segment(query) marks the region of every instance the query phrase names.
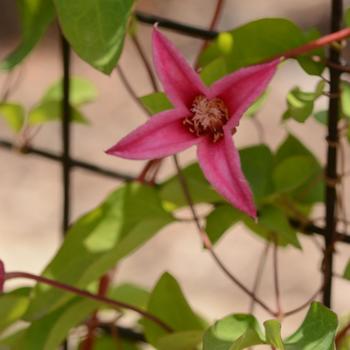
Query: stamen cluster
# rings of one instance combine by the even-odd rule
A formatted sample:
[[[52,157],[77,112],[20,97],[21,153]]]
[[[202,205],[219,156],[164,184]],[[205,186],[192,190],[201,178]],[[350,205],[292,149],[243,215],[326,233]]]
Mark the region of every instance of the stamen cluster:
[[[215,143],[223,137],[223,127],[229,119],[229,114],[228,109],[222,99],[218,98],[209,99],[202,95],[198,95],[194,100],[192,104],[191,111],[193,115],[184,119],[183,124],[187,127],[190,132],[199,136],[208,135],[214,143]]]

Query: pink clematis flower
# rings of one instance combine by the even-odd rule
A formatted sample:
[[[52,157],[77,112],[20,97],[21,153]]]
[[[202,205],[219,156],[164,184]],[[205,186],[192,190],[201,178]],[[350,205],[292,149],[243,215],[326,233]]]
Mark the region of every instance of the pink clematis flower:
[[[243,114],[267,86],[276,70],[279,60],[242,69],[227,76],[216,82],[210,87],[206,87],[195,72],[172,44],[155,28],[153,34],[153,52],[154,64],[165,91],[175,108],[171,110],[164,111],[150,118],[146,123],[130,133],[107,151],[108,154],[125,158],[142,160],[160,158],[171,155],[190,147],[196,144],[199,163],[207,179],[217,191],[235,207],[253,217],[257,215],[251,191],[241,169],[239,155],[232,138]]]

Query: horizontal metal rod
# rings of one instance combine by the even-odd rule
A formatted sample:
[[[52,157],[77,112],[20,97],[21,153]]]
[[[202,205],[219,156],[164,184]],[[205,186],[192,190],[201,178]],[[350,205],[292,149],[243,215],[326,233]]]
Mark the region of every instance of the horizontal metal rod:
[[[74,159],[70,159],[71,166],[74,167],[79,168],[102,175],[108,177],[115,179],[126,181],[132,181],[136,179],[136,177],[128,174],[119,172],[92,164],[81,160]],[[10,150],[18,150],[19,153],[26,154],[31,154],[39,156],[55,161],[62,162],[62,155],[46,150],[40,148],[36,148],[29,146],[23,149],[19,149],[12,143],[6,140],[0,140],[0,147]]]
[[[325,229],[321,227],[315,225],[311,223],[307,224],[306,225],[297,220],[293,219],[289,219],[290,224],[295,228],[306,234],[317,234],[323,236],[324,236]],[[350,235],[349,235],[345,233],[336,232],[336,241],[345,243],[350,244]]]
[[[135,16],[138,21],[144,23],[152,25],[156,24],[160,27],[172,30],[182,34],[188,35],[197,38],[207,40],[211,40],[215,38],[219,33],[213,30],[208,30],[201,28],[196,27],[183,23],[175,21],[162,17],[138,11],[135,11]]]
[[[101,167],[91,163],[75,159],[70,159],[72,167],[76,167],[101,175],[115,179],[126,181],[132,181],[138,178],[129,174],[123,173],[109,169]],[[23,154],[31,154],[55,161],[62,162],[62,156],[51,151],[46,150],[39,148],[35,148],[28,145],[25,149],[17,150]],[[294,219],[289,219],[292,226],[307,234],[311,234],[314,233],[319,235],[324,236],[324,229],[320,227],[313,224],[309,224],[305,225],[298,221]],[[14,144],[9,141],[1,139],[0,142],[0,147],[6,149],[10,150],[14,150],[18,149]],[[337,241],[345,243],[350,244],[350,235],[343,233],[337,232],[336,237]]]

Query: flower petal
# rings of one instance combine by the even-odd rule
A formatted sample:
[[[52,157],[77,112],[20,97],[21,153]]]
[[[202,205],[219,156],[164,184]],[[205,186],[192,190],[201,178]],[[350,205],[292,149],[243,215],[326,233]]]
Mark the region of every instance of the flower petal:
[[[209,93],[211,98],[215,97],[219,97],[223,99],[229,108],[231,118],[228,125],[231,129],[239,124],[239,120],[248,107],[259,97],[266,88],[275,73],[280,60],[278,59],[267,63],[253,66],[241,69],[221,79],[212,85]]]
[[[153,56],[154,62],[159,78],[163,85],[165,92],[169,97],[175,106],[185,106],[188,108],[191,106],[192,102],[197,95],[206,95],[207,89],[201,81],[197,73],[190,66],[185,59],[172,43],[155,28],[153,31]]]
[[[235,207],[252,217],[256,217],[256,211],[251,190],[241,170],[239,155],[232,139],[232,135],[226,132],[224,138],[218,142],[214,143],[208,139],[203,140],[198,146],[198,155],[199,163],[207,179],[220,194],[224,197]]]
[[[133,131],[112,147],[105,152],[109,154],[129,159],[140,159],[138,160],[161,158],[181,151],[201,141],[201,138],[196,137],[183,127],[181,119],[187,117],[185,109],[175,109],[162,112],[152,117],[144,124]]]

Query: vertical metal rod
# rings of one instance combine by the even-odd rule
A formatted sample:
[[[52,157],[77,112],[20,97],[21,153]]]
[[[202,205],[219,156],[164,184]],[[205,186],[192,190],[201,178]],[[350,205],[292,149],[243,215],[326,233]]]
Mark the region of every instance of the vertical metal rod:
[[[326,214],[325,250],[324,263],[324,281],[323,302],[327,307],[331,307],[332,291],[332,282],[333,258],[335,235],[337,222],[336,217],[336,207],[337,197],[336,193],[337,175],[337,160],[338,130],[338,123],[340,111],[340,71],[331,67],[330,70],[330,96],[328,112],[328,132],[327,139],[328,143],[327,152],[326,177],[326,196],[325,200],[326,208],[325,207]],[[340,30],[343,16],[343,4],[342,0],[332,0],[331,23],[331,33]],[[335,64],[340,64],[340,49],[334,46],[330,46],[329,61]]]
[[[71,64],[70,45],[61,33],[60,39],[61,37],[62,66],[63,70],[62,93],[62,103],[61,108],[62,114],[61,127],[62,149],[62,192],[63,196],[62,209],[62,221],[61,225],[62,235],[64,237],[68,229],[70,221],[70,204],[71,206],[70,179],[71,162],[70,153],[70,122],[71,118],[70,99],[70,68]],[[62,345],[62,350],[68,350],[69,348],[67,338]]]
[[[62,144],[62,174],[63,196],[62,219],[62,234],[64,236],[69,226],[70,216],[70,201],[71,197],[70,190],[70,172],[71,168],[70,149],[70,122],[71,118],[70,101],[70,48],[68,43],[65,38],[61,34],[61,43],[62,57],[63,71],[62,94],[62,126],[61,130]]]

